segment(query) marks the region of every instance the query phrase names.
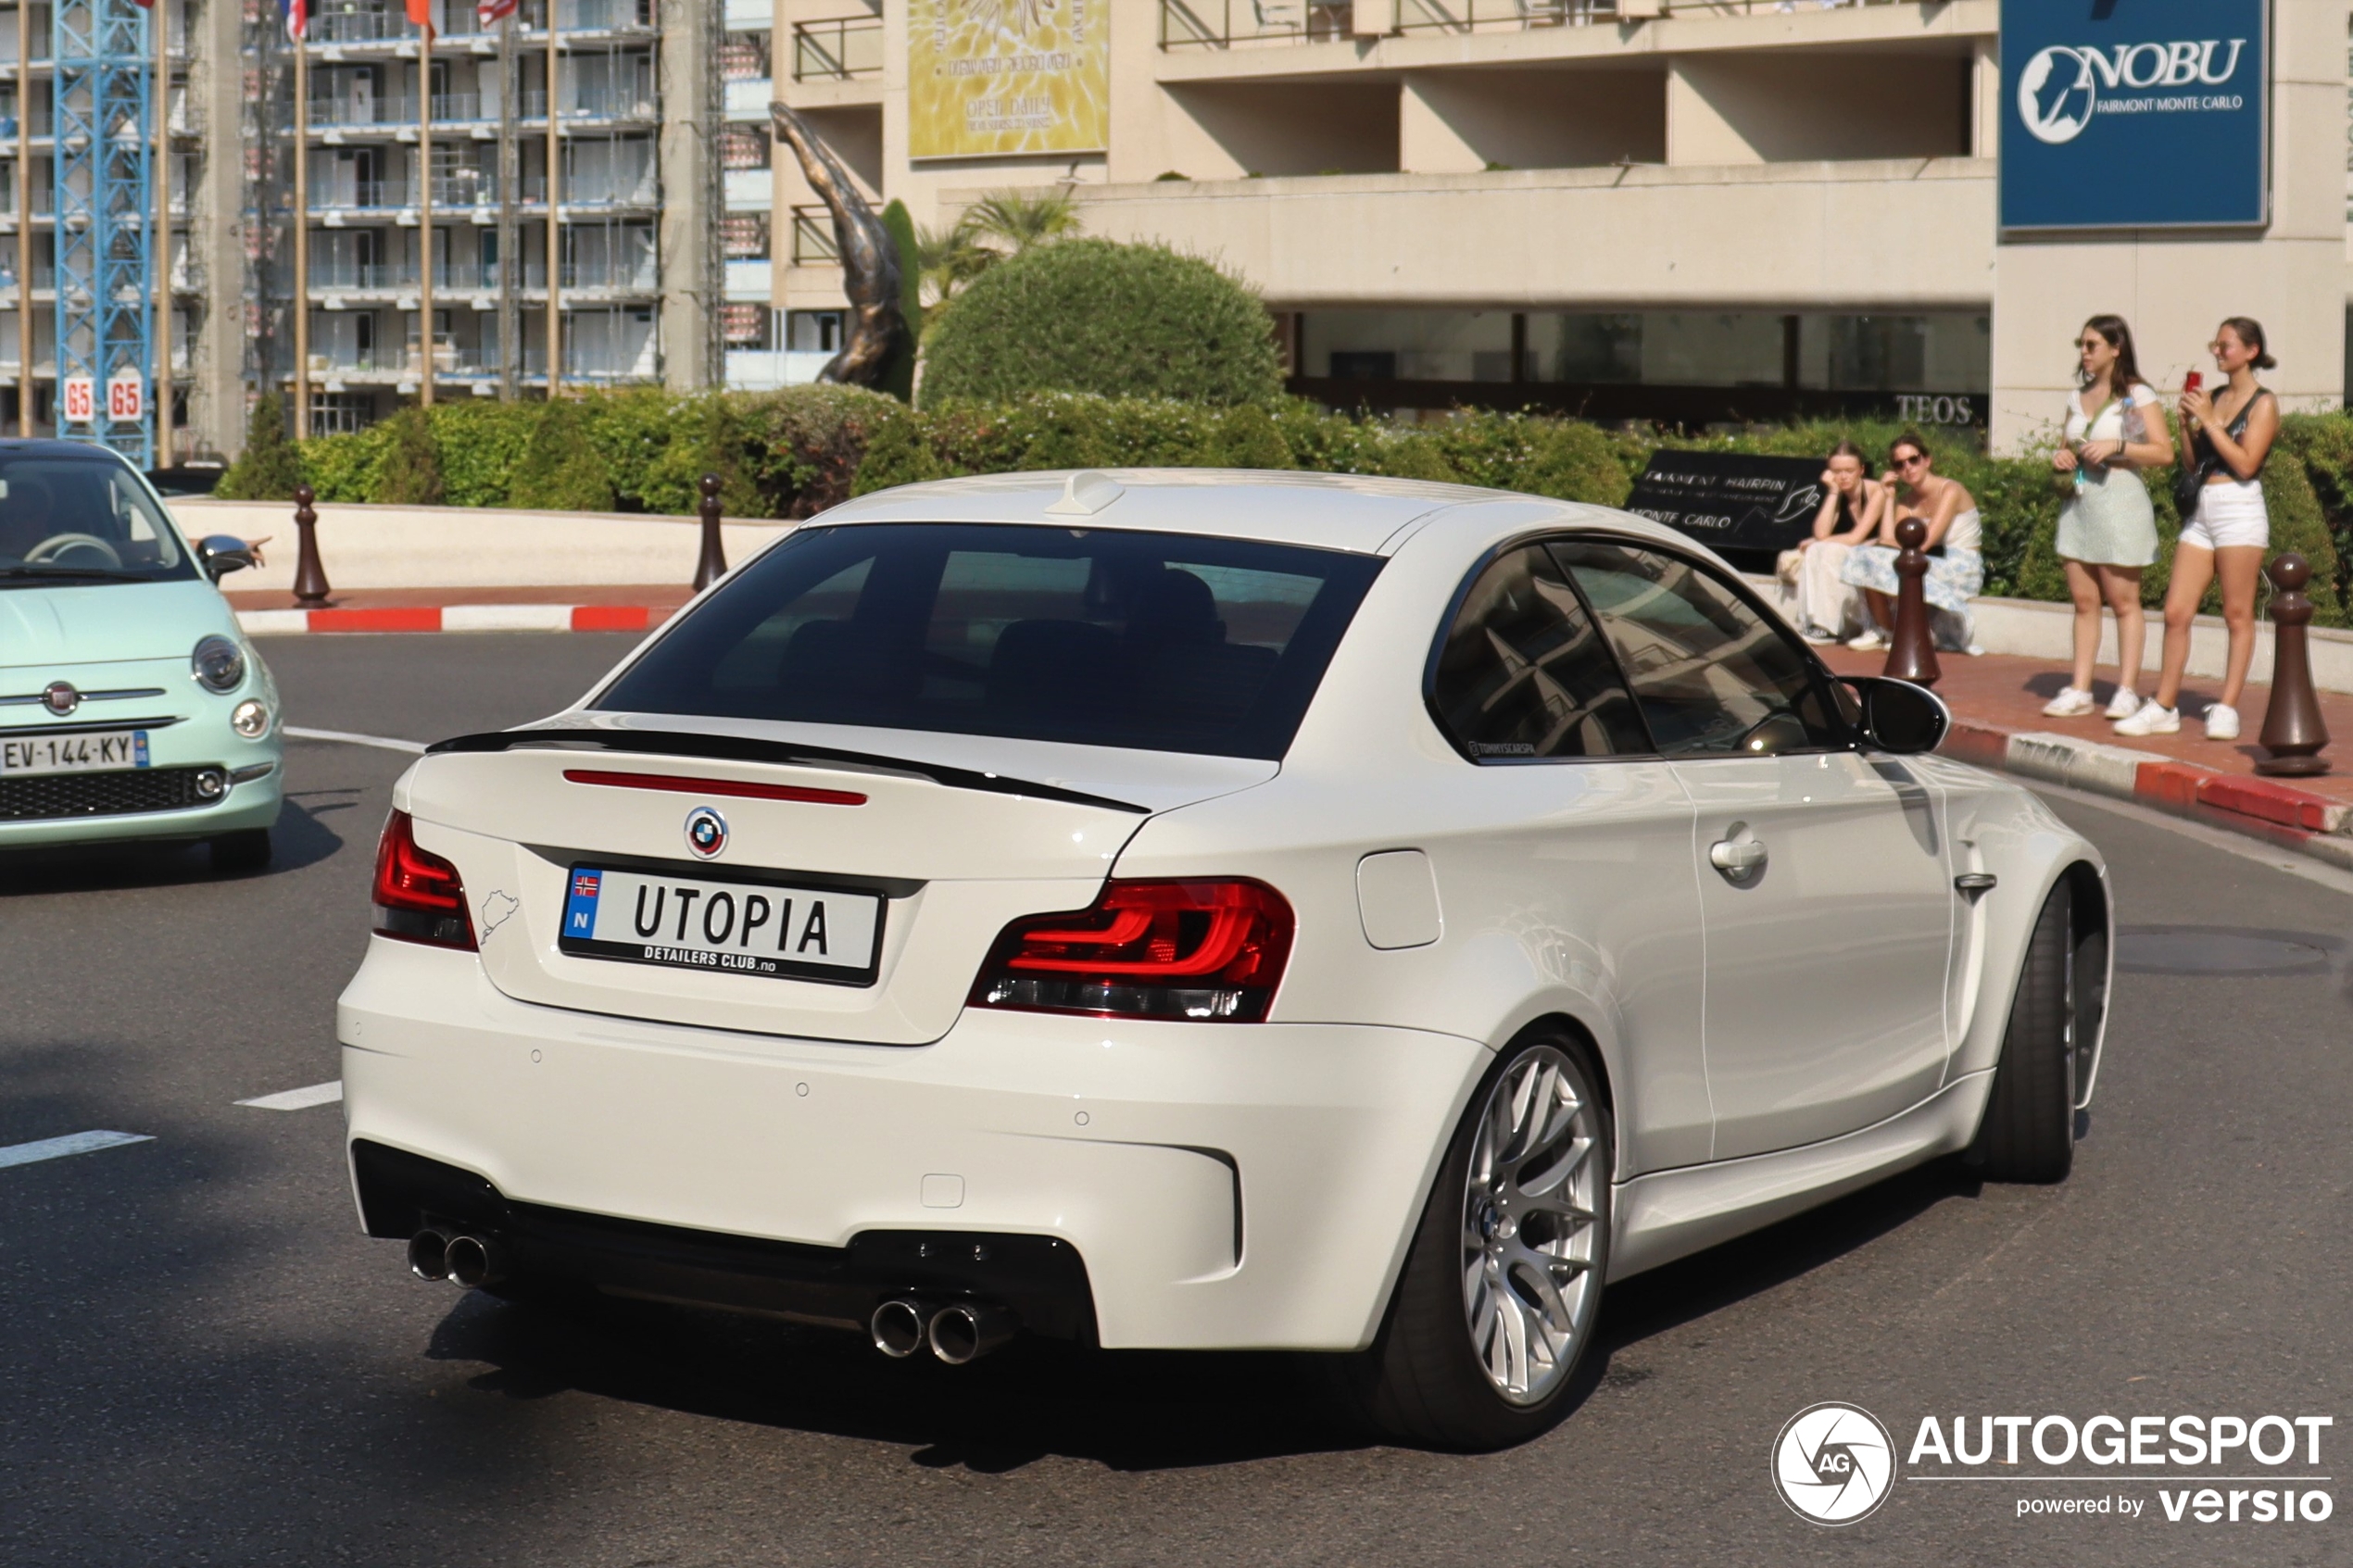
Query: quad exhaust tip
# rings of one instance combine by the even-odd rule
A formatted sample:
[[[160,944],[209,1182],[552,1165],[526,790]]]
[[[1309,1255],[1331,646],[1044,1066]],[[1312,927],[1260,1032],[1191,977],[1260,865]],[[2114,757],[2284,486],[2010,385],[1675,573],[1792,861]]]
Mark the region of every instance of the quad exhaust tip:
[[[961,1302],[941,1309],[931,1317],[927,1336],[930,1348],[938,1361],[950,1365],[964,1365],[1008,1342],[1018,1330],[1018,1323],[1007,1310],[981,1302]]]
[[[905,1360],[925,1347],[927,1331],[936,1309],[931,1304],[910,1297],[886,1300],[875,1310],[869,1321],[870,1336],[875,1348],[887,1357]]]
[[[466,1234],[455,1234],[433,1227],[419,1230],[408,1244],[407,1255],[409,1270],[418,1278],[431,1283],[447,1280],[468,1289],[497,1284],[504,1275],[503,1251],[494,1241]]]
[[[868,1325],[875,1348],[892,1359],[906,1359],[926,1349],[942,1363],[963,1366],[1008,1342],[1019,1330],[1018,1319],[1008,1310],[987,1302],[961,1301],[944,1304],[908,1296],[886,1300],[874,1311]]]

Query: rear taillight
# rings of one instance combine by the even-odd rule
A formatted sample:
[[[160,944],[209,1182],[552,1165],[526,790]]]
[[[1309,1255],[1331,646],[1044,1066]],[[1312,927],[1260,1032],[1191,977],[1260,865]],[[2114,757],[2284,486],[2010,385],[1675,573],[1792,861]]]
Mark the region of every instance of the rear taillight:
[[[378,934],[403,940],[470,950],[477,948],[458,870],[447,860],[418,847],[409,814],[396,809],[390,813],[380,840],[373,884],[373,929]]]
[[[1026,917],[1009,925],[993,947],[969,999],[975,1007],[1195,1021],[1255,1022],[1265,1019],[1290,952],[1295,920],[1289,903],[1274,889],[1251,880],[1110,881],[1093,907],[1083,911]]]

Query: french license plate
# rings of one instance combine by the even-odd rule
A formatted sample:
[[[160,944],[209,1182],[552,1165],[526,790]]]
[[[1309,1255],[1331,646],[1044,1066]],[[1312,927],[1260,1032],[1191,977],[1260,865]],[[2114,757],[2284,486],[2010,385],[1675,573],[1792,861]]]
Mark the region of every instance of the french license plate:
[[[139,730],[107,733],[0,738],[0,775],[23,776],[145,769],[150,766],[148,732]]]
[[[778,882],[685,877],[580,864],[571,870],[558,947],[577,956],[736,974],[870,985],[877,979],[885,900],[878,894],[802,886]]]

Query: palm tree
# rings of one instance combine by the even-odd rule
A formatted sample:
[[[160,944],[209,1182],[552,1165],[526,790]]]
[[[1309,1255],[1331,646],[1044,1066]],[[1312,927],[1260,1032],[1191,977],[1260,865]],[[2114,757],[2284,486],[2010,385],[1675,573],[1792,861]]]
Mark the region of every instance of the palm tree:
[[[1000,257],[998,252],[979,244],[971,222],[962,219],[940,229],[918,225],[915,232],[916,266],[927,307],[941,305],[953,298],[963,287]]]
[[[1034,195],[1013,190],[991,194],[966,210],[963,220],[977,238],[996,243],[1014,253],[1077,232],[1083,226],[1068,189],[1057,187]]]

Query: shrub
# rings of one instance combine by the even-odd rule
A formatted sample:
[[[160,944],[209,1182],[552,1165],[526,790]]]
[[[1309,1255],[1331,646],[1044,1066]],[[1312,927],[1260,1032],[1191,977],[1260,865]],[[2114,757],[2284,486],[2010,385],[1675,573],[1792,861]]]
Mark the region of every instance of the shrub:
[[[616,505],[615,488],[606,454],[590,436],[591,414],[579,398],[555,397],[541,403],[534,430],[510,481],[507,505],[519,508],[554,510],[612,511]]]
[[[1009,401],[1032,394],[1057,392],[1177,399],[1220,407],[1275,401],[1281,395],[1280,368],[1269,318],[1253,292],[1207,261],[1163,247],[1079,237],[1031,247],[990,267],[937,313],[924,351],[923,397],[926,404],[957,400]]]
[[[400,410],[384,423],[384,444],[372,499],[384,504],[416,506],[442,505],[446,492],[428,410],[412,405]]]
[[[223,472],[214,493],[223,498],[258,500],[292,500],[295,487],[304,480],[302,452],[287,433],[287,406],[274,391],[260,395],[250,412],[247,437],[243,450]]]

